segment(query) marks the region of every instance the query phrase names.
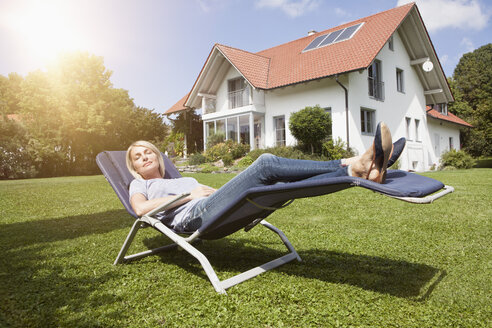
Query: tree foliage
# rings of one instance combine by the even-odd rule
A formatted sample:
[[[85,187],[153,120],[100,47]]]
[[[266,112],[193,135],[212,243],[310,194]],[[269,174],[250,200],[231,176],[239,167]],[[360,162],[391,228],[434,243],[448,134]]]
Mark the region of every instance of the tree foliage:
[[[312,153],[321,151],[321,145],[324,140],[332,134],[331,127],[332,124],[330,114],[325,112],[319,105],[312,107],[308,106],[301,110],[292,114],[291,115],[289,121],[289,128],[293,136],[302,144],[310,148]]]
[[[475,156],[492,156],[492,45],[490,43],[479,48],[474,51],[463,55],[454,71],[453,77],[449,80],[450,86],[456,101],[449,106],[449,110],[472,124],[475,128],[463,130],[462,135],[463,148],[471,154]]]
[[[187,152],[190,154],[203,150],[203,124],[200,116],[194,111],[186,110],[188,111],[182,111],[174,118],[170,118],[173,127],[172,128],[173,132],[183,133],[183,135],[186,135],[187,147]]]
[[[9,74],[8,78],[0,76],[0,105],[3,114],[18,113],[23,128],[15,130],[22,149],[29,149],[30,165],[34,167],[38,176],[80,175],[99,173],[95,163],[95,156],[102,150],[126,149],[131,142],[140,139],[159,141],[165,138],[168,130],[160,115],[148,109],[136,106],[126,90],[114,88],[110,80],[112,72],[106,69],[102,58],[84,53],[65,54],[56,66],[49,67],[46,71],[35,71],[28,74],[23,78],[15,73]],[[7,132],[2,128],[0,137],[5,137]],[[1,138],[3,146],[6,140]]]

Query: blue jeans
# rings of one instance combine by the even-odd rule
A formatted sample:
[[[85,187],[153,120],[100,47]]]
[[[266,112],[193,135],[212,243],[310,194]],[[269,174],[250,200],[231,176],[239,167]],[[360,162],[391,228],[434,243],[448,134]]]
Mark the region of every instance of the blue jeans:
[[[271,154],[262,154],[258,159],[245,170],[236,176],[208,197],[198,202],[191,210],[191,214],[184,224],[185,231],[194,231],[199,228],[202,224],[213,218],[220,212],[222,208],[228,204],[235,198],[238,193],[250,188],[255,187],[274,184],[278,182],[291,182],[308,179],[310,180],[330,177],[347,176],[347,167],[341,165],[341,160],[327,161],[319,161],[288,159],[275,156]]]

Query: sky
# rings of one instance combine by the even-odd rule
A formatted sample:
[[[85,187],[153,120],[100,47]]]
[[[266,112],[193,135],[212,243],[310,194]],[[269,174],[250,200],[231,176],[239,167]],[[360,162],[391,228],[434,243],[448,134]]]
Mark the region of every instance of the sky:
[[[114,87],[128,90],[136,105],[163,113],[190,91],[214,44],[219,43],[252,52],[256,52],[306,36],[310,30],[321,31],[410,2],[405,0],[234,0],[0,0],[0,75],[6,76],[13,71],[24,76],[36,70],[45,70],[62,52],[81,51],[103,57],[106,68],[113,72],[111,79]],[[416,2],[446,75],[451,76],[462,55],[492,42],[492,0],[417,0]]]

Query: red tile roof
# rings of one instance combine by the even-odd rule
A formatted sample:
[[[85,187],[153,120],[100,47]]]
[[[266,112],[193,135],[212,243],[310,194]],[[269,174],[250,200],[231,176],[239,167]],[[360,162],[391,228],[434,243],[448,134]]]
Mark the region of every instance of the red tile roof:
[[[427,115],[434,118],[446,121],[464,126],[469,127],[473,127],[472,125],[461,119],[455,115],[449,112],[447,113],[449,114],[445,115],[432,108],[429,106],[427,106]]]
[[[235,67],[251,84],[257,88],[264,89],[268,89],[268,73],[271,59],[267,57],[223,45],[217,44],[216,47]]]
[[[163,114],[167,114],[165,115],[171,114],[188,109],[189,108],[185,106],[185,103],[188,97],[189,93],[188,93],[169,109]]]
[[[256,53],[271,59],[268,77],[268,89],[311,80],[360,69],[364,69],[368,67],[382,48],[410,11],[416,5],[412,3],[354,21],[299,39]],[[360,29],[355,33],[351,39],[304,52],[301,51],[317,37],[341,29],[358,24],[363,23]]]

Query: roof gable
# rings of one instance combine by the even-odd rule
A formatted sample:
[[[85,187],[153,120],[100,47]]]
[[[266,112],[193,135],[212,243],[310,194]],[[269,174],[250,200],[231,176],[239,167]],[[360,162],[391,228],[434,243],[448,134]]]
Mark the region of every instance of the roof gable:
[[[250,84],[256,88],[266,89],[267,86],[270,58],[238,49],[218,44],[215,46],[244,77]]]

